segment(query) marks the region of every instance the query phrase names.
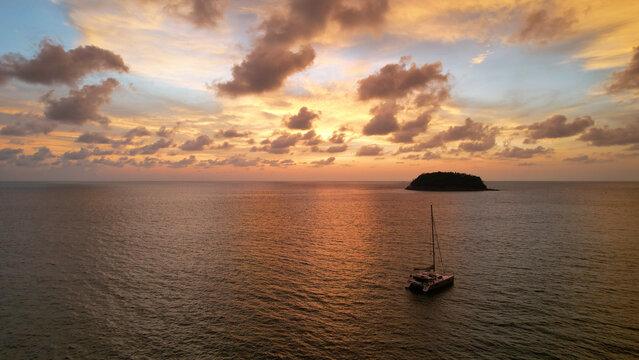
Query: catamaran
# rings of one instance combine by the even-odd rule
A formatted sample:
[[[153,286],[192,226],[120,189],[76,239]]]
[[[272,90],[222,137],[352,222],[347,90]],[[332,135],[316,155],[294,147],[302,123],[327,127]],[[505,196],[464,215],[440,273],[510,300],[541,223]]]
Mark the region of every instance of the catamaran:
[[[431,205],[431,224],[432,246],[432,265],[424,268],[414,268],[414,272],[409,277],[406,288],[416,293],[430,293],[453,285],[454,281],[454,275],[442,273],[438,273],[436,269],[436,254],[435,250],[436,234],[432,203]],[[439,243],[437,240],[437,245],[439,249]],[[441,250],[440,252],[440,261],[441,259]],[[443,261],[441,261],[442,265],[443,268]]]

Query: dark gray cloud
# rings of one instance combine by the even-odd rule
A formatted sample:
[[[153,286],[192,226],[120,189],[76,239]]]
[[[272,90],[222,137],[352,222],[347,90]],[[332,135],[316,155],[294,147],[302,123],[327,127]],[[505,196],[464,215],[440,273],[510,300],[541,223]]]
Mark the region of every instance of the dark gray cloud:
[[[276,13],[272,15],[261,24],[260,28],[264,33],[262,37],[256,40],[258,45],[266,45],[270,46],[283,45],[291,45],[303,41],[311,40],[315,36],[321,33],[326,27],[331,15],[339,1],[335,0],[316,1],[312,0],[290,0],[288,3],[288,8],[285,13]]]
[[[342,132],[340,132],[334,131],[328,141],[334,144],[343,144],[345,141],[345,137],[347,135]]]
[[[438,141],[432,141],[432,138],[431,141],[421,142],[408,146],[400,146],[397,150],[395,154],[395,155],[403,153],[414,152],[429,151],[427,150],[436,147],[443,146],[443,143],[439,143]]]
[[[163,148],[167,148],[172,145],[172,140],[160,139],[155,142],[151,144],[136,148],[129,150],[129,155],[136,155],[140,154],[145,155],[150,155],[154,154],[158,151]]]
[[[261,46],[256,48],[238,65],[234,65],[232,71],[233,80],[226,82],[217,84],[217,88],[220,94],[233,97],[242,95],[263,93],[264,92],[279,89],[283,84],[285,79],[291,75],[302,70],[311,65],[315,57],[315,51],[310,45],[302,47],[296,52],[291,51],[286,48],[280,47]]]
[[[0,85],[1,85],[8,81],[11,77],[11,73],[7,68],[6,70],[2,64],[0,64]],[[0,60],[1,62],[1,58]]]
[[[0,135],[17,136],[22,136],[40,134],[47,134],[55,129],[58,124],[54,122],[47,121],[41,116],[28,113],[10,114],[4,113],[0,113],[0,120],[10,122],[0,130]]]
[[[418,152],[434,147],[436,147],[426,142],[422,142],[413,145],[407,146],[400,146],[394,154],[395,155],[396,155],[403,153],[414,152]]]
[[[169,129],[165,126],[162,126],[156,133],[157,136],[167,138],[172,137],[175,133],[180,124],[179,122],[176,126],[171,129]]]
[[[205,135],[201,135],[196,138],[191,140],[186,141],[185,143],[180,146],[180,149],[186,151],[202,151],[208,145],[212,144],[213,140],[209,136]]]
[[[496,132],[492,132],[481,139],[477,141],[473,141],[463,142],[458,145],[460,150],[472,153],[475,152],[481,152],[486,151],[490,149],[496,145]]]
[[[137,167],[144,168],[149,168],[157,166],[160,162],[160,160],[156,158],[150,157],[147,156],[143,161],[138,162],[134,160],[132,162],[133,165]]]
[[[424,92],[417,95],[414,100],[414,104],[419,107],[423,107],[427,106],[438,107],[443,103],[450,98],[450,86],[442,83],[439,87],[430,89]]]
[[[615,93],[627,90],[632,90],[636,91],[639,90],[639,46],[634,48],[633,49],[634,53],[628,66],[623,70],[612,73],[606,86],[607,91],[610,93]]]
[[[69,151],[64,153],[62,157],[62,159],[67,160],[83,160],[87,158],[93,154],[90,151],[85,148],[81,148],[80,150],[76,151]]]
[[[359,100],[380,99],[385,101],[372,108],[371,113],[375,116],[364,126],[363,135],[385,135],[393,133],[389,141],[397,143],[412,143],[415,137],[426,131],[429,122],[433,112],[440,108],[441,104],[450,97],[450,86],[448,82],[449,75],[442,72],[442,66],[440,62],[430,64],[426,63],[420,68],[414,63],[407,67],[408,58],[404,56],[398,64],[388,64],[381,68],[378,72],[359,81],[358,92]],[[428,107],[429,109],[421,113],[415,120],[405,121],[400,125],[397,119],[397,114],[402,108],[396,104],[400,99],[408,97],[406,102],[418,107]],[[415,94],[414,98],[410,97]]]
[[[258,147],[254,146],[251,150],[252,152],[259,151],[264,151],[275,154],[284,154],[289,153],[291,147],[295,146],[298,141],[305,140],[305,142],[313,141],[316,137],[315,131],[311,130],[303,135],[299,133],[292,134],[287,132],[280,133],[280,135],[273,140],[267,139],[262,140],[260,144],[264,146]]]
[[[207,28],[211,29],[216,28],[223,15],[229,0],[168,0],[165,9],[168,13],[183,19],[191,23],[199,28]]]
[[[98,147],[94,147],[92,151],[92,154],[96,156],[113,155],[111,154],[117,153],[113,150],[102,150]]]
[[[258,166],[262,161],[260,158],[247,159],[245,156],[236,155],[231,157],[223,159],[208,160],[200,162],[197,166],[202,167],[225,166],[244,167]]]
[[[309,140],[313,139],[317,137],[315,130],[310,130],[303,134],[301,139],[304,140]]]
[[[329,146],[325,151],[325,152],[330,153],[338,153],[346,151],[348,149],[348,145],[346,144],[340,144],[342,145],[337,145]]]
[[[170,168],[182,168],[187,167],[193,164],[197,161],[196,156],[192,155],[187,158],[177,161],[167,161],[169,160],[161,161],[160,163]]]
[[[584,141],[588,141],[591,145],[598,146],[626,145],[639,143],[639,118],[636,121],[630,122],[619,128],[610,128],[607,126],[587,129],[589,130],[582,135],[577,139]]]
[[[16,158],[19,153],[20,155],[23,151],[22,149],[10,148],[4,148],[0,150],[0,161],[3,161],[12,160]]]
[[[401,159],[406,160],[421,160],[420,155],[414,154],[410,154],[412,155],[407,155],[402,157]]]
[[[119,83],[118,81],[112,78],[108,78],[99,85],[85,85],[79,90],[71,89],[68,96],[58,99],[54,99],[51,92],[44,96],[42,100],[47,104],[44,114],[47,119],[54,120],[63,123],[75,125],[81,125],[88,121],[94,121],[103,124],[108,124],[110,119],[98,113],[101,106],[110,102],[110,96]]]
[[[390,140],[395,143],[411,143],[414,141],[414,137],[421,133],[426,131],[428,125],[431,119],[430,112],[424,112],[418,116],[415,120],[411,121],[407,121],[401,124],[398,131],[394,132]]]
[[[308,146],[315,146],[321,144],[323,141],[321,137],[322,136],[317,135],[315,131],[311,130],[305,133],[304,133],[301,139],[304,140],[304,144]]]
[[[560,40],[569,34],[571,28],[577,21],[573,11],[566,11],[563,15],[552,17],[547,11],[542,9],[531,13],[527,16],[521,28],[510,37],[510,42],[517,43],[523,43],[530,42],[544,45],[551,41]]]
[[[311,149],[312,152],[321,153],[325,152],[326,153],[338,153],[346,151],[349,147],[345,142],[344,144],[334,145],[332,145],[328,147],[323,149],[318,146],[312,146]]]
[[[156,133],[157,136],[162,137],[170,137],[173,135],[173,131],[171,129],[167,129],[166,126],[162,126]]]
[[[422,155],[416,154],[407,155],[402,157],[401,158],[401,159],[408,160],[428,160],[437,159],[441,158],[441,155],[437,153],[434,153],[430,151],[425,151]],[[400,147],[397,152],[392,155],[398,155],[402,153],[408,152],[412,152],[413,150],[412,149],[408,149],[404,147]]]
[[[321,167],[333,164],[335,160],[335,157],[329,157],[329,158],[322,160],[312,161],[311,164],[314,167]]]
[[[399,129],[399,125],[397,120],[396,115],[400,108],[394,101],[388,101],[374,107],[370,111],[374,116],[363,128],[362,133],[365,135],[386,135]]]
[[[312,129],[312,120],[319,118],[318,114],[310,110],[306,107],[299,108],[298,114],[289,117],[288,120],[284,120],[284,124],[290,129],[305,130]]]
[[[109,166],[121,168],[127,165],[142,168],[150,168],[160,166],[165,166],[169,168],[184,168],[194,164],[198,161],[195,156],[192,155],[177,161],[163,160],[153,157],[145,157],[145,159],[141,161],[137,161],[133,158],[126,156],[119,157],[116,161],[106,157],[94,158],[91,162],[92,164]]]
[[[112,140],[102,133],[89,131],[80,135],[76,140],[76,142],[82,143],[97,144],[109,144],[113,141]]]
[[[124,135],[125,138],[130,139],[137,137],[141,137],[150,136],[151,132],[143,126],[138,126],[127,131]]]
[[[261,163],[265,165],[268,165],[272,167],[285,167],[294,166],[295,162],[291,159],[286,159],[282,160],[262,160]]]
[[[471,140],[466,142],[460,143],[459,149],[464,151],[471,152],[485,151],[491,148],[495,145],[495,138],[499,131],[498,129],[492,126],[476,122],[469,118],[466,118],[464,125],[458,126],[451,126],[448,129],[437,134],[428,140],[412,147],[413,151],[418,151],[443,146],[449,142],[464,140]]]
[[[121,168],[122,167],[126,165],[131,165],[136,166],[137,164],[135,160],[135,159],[125,156],[121,157],[116,160],[112,160],[103,156],[101,157],[92,159],[91,163],[94,164],[103,165]]]
[[[360,0],[356,6],[352,6],[356,2],[341,0],[326,0],[322,1],[310,0],[291,0],[286,13],[275,13],[263,23],[260,28],[265,32],[258,42],[269,44],[291,45],[297,42],[310,40],[324,31],[331,20],[335,20],[343,27],[351,28],[368,27],[374,27],[383,23],[385,15],[389,11],[388,0]]]
[[[425,153],[421,155],[417,154],[413,154],[404,156],[400,159],[409,160],[425,160],[440,159],[442,155],[435,153],[433,153],[429,151],[426,151]]]
[[[566,158],[563,159],[563,161],[572,162],[591,163],[597,162],[597,159],[592,158],[587,155],[583,155],[579,156]]]
[[[365,145],[359,148],[357,152],[356,151],[356,156],[377,156],[382,154],[383,152],[383,147],[381,147],[375,144],[371,144],[373,145]]]
[[[537,139],[550,138],[559,138],[572,136],[581,132],[595,123],[590,116],[577,117],[571,122],[567,122],[567,118],[563,115],[554,115],[544,121],[535,123],[525,126],[518,127],[518,129],[526,129],[530,138],[537,140]]]
[[[248,132],[240,132],[235,129],[231,128],[231,129],[224,130],[220,129],[217,133],[217,137],[228,138],[245,137],[250,135],[250,133]]]
[[[524,159],[531,158],[536,155],[552,153],[553,151],[552,149],[546,148],[539,146],[535,148],[522,148],[515,146],[511,147],[507,147],[500,152],[498,152],[494,155],[504,158],[511,158]]]
[[[60,45],[53,44],[49,39],[40,42],[40,49],[37,55],[32,59],[28,60],[21,55],[12,53],[4,55],[0,58],[0,83],[14,77],[25,82],[49,85],[58,83],[73,85],[80,79],[93,72],[111,70],[121,72],[128,72],[128,67],[120,56],[110,51],[91,45],[78,47],[67,51]]]
[[[428,160],[437,159],[441,158],[441,155],[437,153],[434,153],[430,151],[425,151],[422,156],[423,161],[424,160]]]
[[[31,155],[30,156],[31,159],[35,161],[42,161],[46,159],[54,157],[49,148],[45,147],[42,147],[38,148],[37,152]]]
[[[290,148],[296,144],[302,137],[300,134],[294,134],[284,133],[278,137],[274,140],[268,145],[268,153],[281,154],[288,153]]]
[[[430,64],[426,63],[420,68],[413,62],[408,69],[405,62],[397,64],[389,64],[381,68],[379,72],[359,81],[358,92],[358,96],[360,100],[378,99],[396,99],[405,97],[410,93],[416,90],[422,91],[428,88],[438,94],[441,89],[446,89],[448,78],[448,74],[443,74],[441,62],[437,62]],[[425,104],[427,99],[424,98],[421,102]],[[439,99],[436,96],[431,99]]]
[[[223,144],[217,145],[213,148],[220,150],[225,150],[230,149],[234,147],[235,146],[225,141]]]
[[[389,9],[389,5],[388,0],[371,0],[361,2],[356,7],[346,5],[342,3],[337,6],[334,17],[339,22],[342,27],[347,28],[360,27],[365,26],[372,27],[376,27],[383,23],[385,15]]]
[[[283,86],[284,81],[291,75],[305,69],[312,64],[316,53],[309,43],[314,37],[320,34],[325,30],[331,19],[335,19],[343,27],[353,28],[374,26],[382,22],[385,14],[388,10],[388,4],[386,0],[363,0],[358,7],[344,5],[347,1],[337,0],[290,0],[285,12],[272,14],[258,28],[264,33],[255,40],[254,46],[241,63],[232,67],[232,80],[214,85],[220,94],[234,97],[249,94],[257,94],[278,89]],[[302,45],[295,51],[290,50],[296,45]]]
[[[41,166],[45,160],[56,157],[51,153],[50,148],[44,147],[40,147],[34,154],[30,155],[21,155],[14,160],[14,164],[17,166],[33,167],[34,166]]]

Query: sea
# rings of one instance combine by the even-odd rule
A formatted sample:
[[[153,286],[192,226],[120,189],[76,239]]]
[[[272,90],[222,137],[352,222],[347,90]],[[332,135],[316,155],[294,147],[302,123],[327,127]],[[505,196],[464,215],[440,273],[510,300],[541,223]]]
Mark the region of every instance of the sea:
[[[501,191],[471,192],[421,192],[404,190],[406,182],[163,182],[11,183],[0,183],[0,358],[7,359],[425,359],[587,359],[639,357],[639,182],[486,182]],[[432,204],[439,242],[438,269],[455,275],[454,287],[432,295],[416,295],[404,288],[413,267],[431,265],[430,208]]]

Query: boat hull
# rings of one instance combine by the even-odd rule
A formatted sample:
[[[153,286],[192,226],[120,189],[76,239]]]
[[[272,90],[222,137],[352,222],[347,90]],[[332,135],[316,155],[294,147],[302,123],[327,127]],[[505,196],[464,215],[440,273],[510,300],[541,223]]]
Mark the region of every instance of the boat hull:
[[[422,274],[414,274],[410,276],[410,277],[405,288],[415,293],[425,294],[430,293],[434,293],[449,287],[454,284],[454,275],[445,275],[433,274],[430,276]]]

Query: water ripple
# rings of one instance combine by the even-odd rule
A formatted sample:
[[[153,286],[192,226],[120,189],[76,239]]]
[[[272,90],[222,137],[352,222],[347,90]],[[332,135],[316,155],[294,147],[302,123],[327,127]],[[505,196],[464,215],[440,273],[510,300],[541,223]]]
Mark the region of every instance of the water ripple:
[[[490,184],[503,191],[479,193],[427,193],[402,191],[402,183],[162,183],[22,184],[0,183],[0,358],[209,358],[224,359],[445,358],[639,358],[639,228],[639,183],[508,183]],[[415,296],[402,288],[412,267],[429,263],[427,203],[435,206],[446,268],[456,273],[455,287],[434,296]]]

